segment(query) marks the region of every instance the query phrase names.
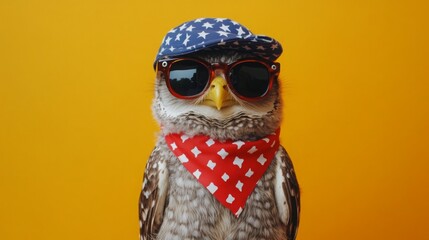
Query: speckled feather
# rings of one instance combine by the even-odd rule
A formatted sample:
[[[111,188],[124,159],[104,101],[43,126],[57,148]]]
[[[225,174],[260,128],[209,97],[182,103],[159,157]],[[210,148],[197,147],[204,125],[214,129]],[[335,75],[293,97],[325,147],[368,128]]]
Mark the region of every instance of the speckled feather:
[[[202,99],[190,100],[183,100],[173,97],[166,87],[161,75],[156,79],[156,89],[153,110],[155,117],[161,125],[162,129],[155,148],[147,163],[140,201],[140,227],[141,240],[152,239],[166,239],[171,240],[192,239],[235,240],[248,239],[291,240],[295,239],[299,221],[300,198],[298,185],[292,163],[283,147],[278,150],[275,159],[258,183],[253,193],[249,196],[245,209],[239,218],[235,218],[228,209],[224,208],[181,164],[168,148],[164,140],[164,134],[184,132],[188,135],[205,134],[215,139],[252,140],[260,138],[273,132],[280,126],[281,118],[281,103],[278,82],[274,82],[273,89],[266,98],[257,102],[245,102],[237,98],[238,105],[219,111],[213,108],[196,104]],[[232,62],[247,55],[225,52],[217,53],[205,52],[196,56],[210,62]]]

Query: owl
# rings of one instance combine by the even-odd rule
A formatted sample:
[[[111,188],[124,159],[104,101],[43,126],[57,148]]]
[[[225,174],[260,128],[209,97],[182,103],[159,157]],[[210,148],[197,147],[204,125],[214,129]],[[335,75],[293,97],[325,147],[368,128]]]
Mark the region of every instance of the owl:
[[[300,191],[292,163],[286,151],[279,143],[279,137],[282,109],[279,81],[280,64],[274,61],[281,55],[282,48],[279,42],[267,36],[255,35],[242,25],[230,19],[222,18],[202,18],[183,23],[169,31],[163,40],[154,64],[156,75],[152,111],[161,128],[156,145],[147,162],[139,204],[140,240],[158,239],[163,240],[200,239],[221,240],[291,240],[295,239],[299,223],[300,203]]]

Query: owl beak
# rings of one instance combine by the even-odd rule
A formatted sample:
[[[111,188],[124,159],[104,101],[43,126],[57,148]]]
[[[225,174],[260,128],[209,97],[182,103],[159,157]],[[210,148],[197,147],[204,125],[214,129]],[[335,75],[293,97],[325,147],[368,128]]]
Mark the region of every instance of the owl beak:
[[[234,100],[229,92],[228,92],[226,80],[223,77],[219,76],[214,78],[211,84],[209,90],[202,103],[202,104],[210,106],[215,107],[219,110],[220,110],[224,107],[226,107],[234,104]]]

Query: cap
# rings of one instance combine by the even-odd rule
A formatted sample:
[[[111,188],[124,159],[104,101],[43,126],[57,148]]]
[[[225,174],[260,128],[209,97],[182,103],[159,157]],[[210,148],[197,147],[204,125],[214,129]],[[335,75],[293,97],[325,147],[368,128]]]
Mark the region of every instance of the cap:
[[[233,20],[225,18],[201,18],[186,22],[170,30],[164,38],[157,54],[154,65],[161,59],[169,58],[209,49],[226,49],[247,52],[262,58],[273,61],[277,59],[282,54],[282,47],[280,43],[273,38],[263,35],[256,35],[244,26]]]

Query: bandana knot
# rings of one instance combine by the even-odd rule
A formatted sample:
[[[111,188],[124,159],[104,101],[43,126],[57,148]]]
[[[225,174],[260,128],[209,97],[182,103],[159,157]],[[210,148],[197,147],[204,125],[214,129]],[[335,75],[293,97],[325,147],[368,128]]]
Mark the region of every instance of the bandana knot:
[[[165,136],[166,143],[170,149],[186,169],[224,206],[230,210],[237,218],[244,209],[248,197],[253,191],[257,183],[269,166],[279,146],[279,129],[277,131],[261,139],[253,141],[234,141],[230,140],[222,142],[203,135],[199,135],[192,137],[182,134],[170,134]]]

